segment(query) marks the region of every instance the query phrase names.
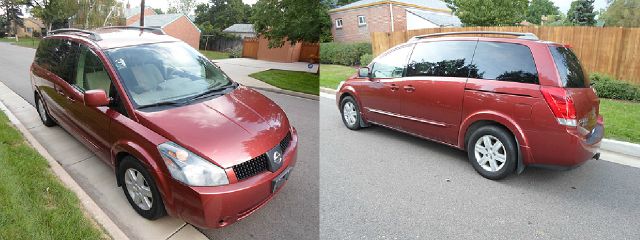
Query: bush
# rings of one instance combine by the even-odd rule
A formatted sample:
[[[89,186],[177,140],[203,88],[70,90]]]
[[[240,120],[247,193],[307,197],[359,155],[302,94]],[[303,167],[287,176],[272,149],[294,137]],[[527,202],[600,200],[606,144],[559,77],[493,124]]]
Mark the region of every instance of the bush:
[[[597,73],[593,73],[595,74],[591,74],[590,79],[599,97],[604,98],[623,100],[634,101],[640,101],[640,87],[627,82],[621,80],[617,80],[612,77],[608,75]]]
[[[229,51],[229,57],[232,58],[241,58],[242,56],[242,47],[241,45],[234,48]]]
[[[361,57],[366,54],[372,54],[372,49],[370,43],[341,43],[331,42],[329,43],[322,43],[320,47],[320,62],[324,64],[337,64],[350,66],[357,65],[361,64]]]
[[[365,54],[360,57],[360,65],[363,66],[369,65],[374,58],[375,57],[371,54]]]

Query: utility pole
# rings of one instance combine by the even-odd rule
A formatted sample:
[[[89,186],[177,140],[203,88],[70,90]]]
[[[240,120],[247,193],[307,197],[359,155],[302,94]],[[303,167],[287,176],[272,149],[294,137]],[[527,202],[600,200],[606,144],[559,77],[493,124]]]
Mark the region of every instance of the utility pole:
[[[139,23],[140,21],[140,26],[143,27],[144,27],[144,20],[145,4],[145,0],[141,0],[141,8],[140,19]]]

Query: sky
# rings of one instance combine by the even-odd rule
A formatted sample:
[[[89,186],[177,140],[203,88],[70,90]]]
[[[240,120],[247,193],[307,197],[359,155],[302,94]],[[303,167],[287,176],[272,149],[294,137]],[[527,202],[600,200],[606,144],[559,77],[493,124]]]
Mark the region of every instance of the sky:
[[[569,10],[572,0],[551,0],[555,5],[559,7],[560,11],[566,14],[567,11]],[[594,5],[594,10],[599,10],[605,8],[606,8],[607,0],[595,0]]]

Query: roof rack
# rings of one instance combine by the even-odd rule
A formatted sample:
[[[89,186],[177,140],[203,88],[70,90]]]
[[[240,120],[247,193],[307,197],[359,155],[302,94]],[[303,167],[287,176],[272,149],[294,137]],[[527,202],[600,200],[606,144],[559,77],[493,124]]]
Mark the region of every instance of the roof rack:
[[[533,33],[511,32],[488,31],[466,31],[464,32],[452,32],[438,33],[422,35],[412,37],[409,41],[409,42],[413,42],[418,40],[421,39],[431,37],[437,37],[451,35],[483,34],[501,35],[505,35],[518,36],[518,39],[533,40],[535,41],[540,39]]]
[[[131,26],[110,26],[106,27],[98,28],[100,29],[118,29],[133,30],[137,30],[146,31],[159,35],[166,35],[166,33],[160,28],[149,27]]]
[[[50,32],[52,34],[72,33],[78,33],[87,34],[89,38],[95,41],[99,41],[103,39],[96,33],[91,31],[79,29],[71,28],[63,28],[61,29],[57,29]]]

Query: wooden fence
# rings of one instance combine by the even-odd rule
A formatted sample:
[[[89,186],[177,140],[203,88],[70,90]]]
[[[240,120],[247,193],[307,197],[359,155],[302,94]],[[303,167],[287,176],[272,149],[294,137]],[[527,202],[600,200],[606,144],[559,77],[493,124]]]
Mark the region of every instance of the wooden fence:
[[[242,57],[251,58],[257,58],[258,54],[259,43],[259,39],[257,38],[245,38],[243,41],[243,46]]]
[[[314,63],[318,62],[319,60],[319,51],[320,47],[318,43],[309,43],[303,42],[305,43],[302,43],[300,54],[299,61]]]
[[[495,31],[528,32],[534,33],[541,39],[571,45],[586,71],[590,73],[595,72],[605,73],[620,79],[640,84],[640,28],[561,27],[545,27],[533,26],[531,27],[475,27],[453,28],[437,28],[413,30],[404,32],[375,32],[371,34],[371,38],[374,55],[378,55],[388,49],[399,44],[404,43],[412,37],[418,35],[443,32],[462,31]]]

